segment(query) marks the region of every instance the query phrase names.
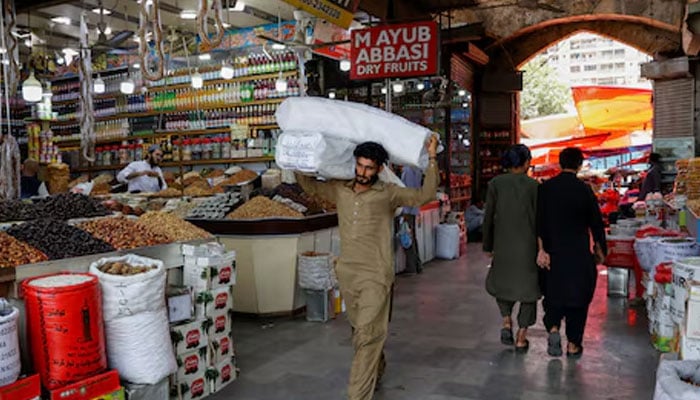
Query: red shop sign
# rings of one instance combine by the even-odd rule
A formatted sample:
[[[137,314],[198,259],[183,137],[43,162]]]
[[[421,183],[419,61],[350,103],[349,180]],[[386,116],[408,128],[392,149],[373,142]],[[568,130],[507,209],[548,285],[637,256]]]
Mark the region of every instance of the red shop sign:
[[[433,75],[437,73],[438,59],[438,25],[434,20],[414,23],[388,25],[352,31],[351,40],[351,64],[350,79],[369,79]]]

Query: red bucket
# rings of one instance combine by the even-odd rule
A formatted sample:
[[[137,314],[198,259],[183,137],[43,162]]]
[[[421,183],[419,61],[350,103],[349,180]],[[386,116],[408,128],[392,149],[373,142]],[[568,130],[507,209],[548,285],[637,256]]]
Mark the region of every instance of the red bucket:
[[[101,302],[101,295],[97,278],[93,275],[64,273],[33,278],[23,281],[22,286],[26,304],[27,329],[35,371],[39,373],[44,387],[50,390],[56,389],[97,374],[107,369]]]

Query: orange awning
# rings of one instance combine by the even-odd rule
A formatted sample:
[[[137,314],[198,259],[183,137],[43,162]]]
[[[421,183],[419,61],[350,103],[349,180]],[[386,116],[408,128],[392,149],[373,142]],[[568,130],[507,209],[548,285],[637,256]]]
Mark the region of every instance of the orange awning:
[[[579,116],[587,134],[601,132],[631,132],[637,130],[646,130],[652,128],[651,124],[653,116],[652,97],[652,90],[646,89],[599,86],[579,86],[572,88],[572,93]]]

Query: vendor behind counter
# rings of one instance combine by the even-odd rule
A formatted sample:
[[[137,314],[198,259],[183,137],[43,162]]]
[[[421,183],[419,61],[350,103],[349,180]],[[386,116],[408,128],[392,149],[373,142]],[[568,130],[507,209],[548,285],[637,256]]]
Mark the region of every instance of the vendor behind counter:
[[[163,151],[156,145],[149,147],[148,152],[144,161],[134,161],[127,165],[116,177],[119,182],[128,184],[128,191],[131,193],[151,193],[160,191],[167,188],[167,184],[163,176],[162,170],[159,166],[163,158]]]

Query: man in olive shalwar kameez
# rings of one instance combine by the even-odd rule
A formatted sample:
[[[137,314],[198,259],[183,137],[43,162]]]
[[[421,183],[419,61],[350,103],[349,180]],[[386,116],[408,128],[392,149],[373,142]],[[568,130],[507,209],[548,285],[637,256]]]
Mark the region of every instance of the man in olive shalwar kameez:
[[[354,180],[321,182],[300,174],[296,175],[298,183],[308,193],[317,195],[336,203],[340,230],[341,250],[336,270],[341,293],[346,303],[348,318],[353,328],[354,356],[351,369],[347,396],[351,400],[369,400],[373,397],[374,389],[384,369],[383,347],[387,336],[389,315],[391,286],[394,280],[392,227],[395,210],[401,206],[421,206],[435,198],[438,182],[438,172],[435,159],[438,139],[432,137],[428,149],[430,160],[423,185],[420,189],[403,188],[377,180],[378,175],[388,160],[388,154],[382,146],[371,141],[358,145],[354,152],[356,160],[356,176]]]

